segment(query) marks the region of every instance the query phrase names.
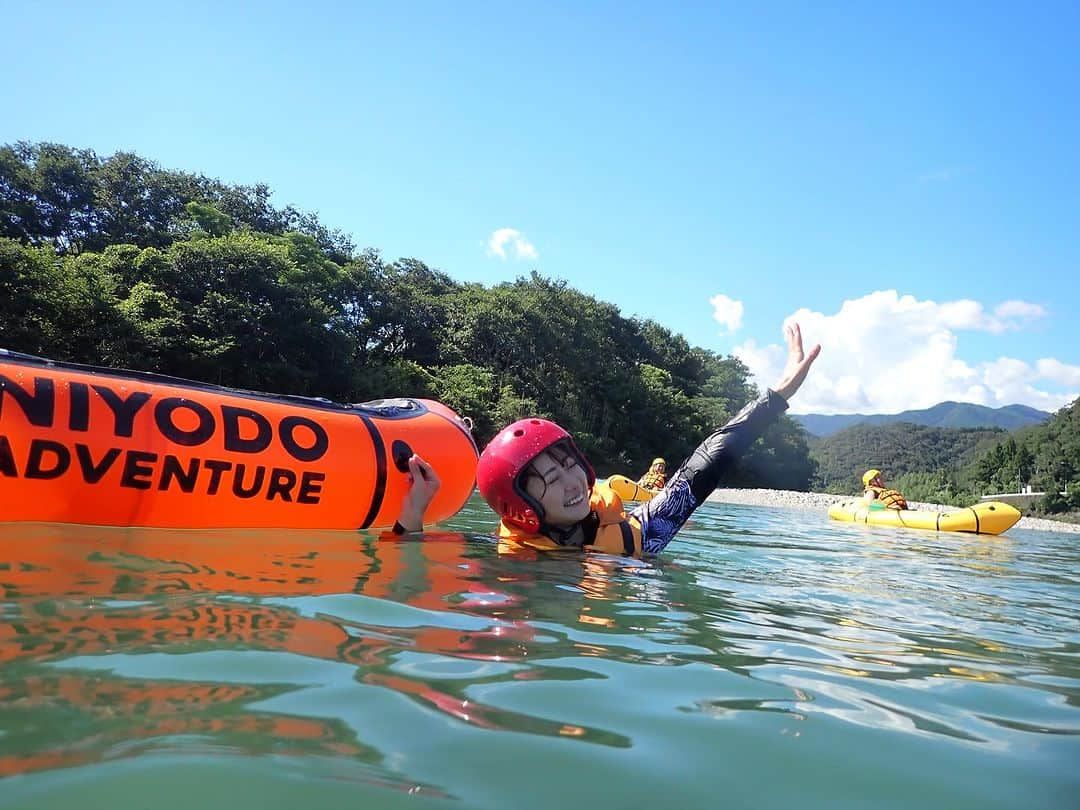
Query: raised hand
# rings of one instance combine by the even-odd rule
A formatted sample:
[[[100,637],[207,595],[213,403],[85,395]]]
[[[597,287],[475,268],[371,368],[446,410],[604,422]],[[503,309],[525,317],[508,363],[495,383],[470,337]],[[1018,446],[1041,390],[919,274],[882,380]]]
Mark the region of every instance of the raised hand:
[[[804,352],[803,341],[799,324],[793,322],[785,327],[785,335],[788,345],[788,357],[786,365],[778,382],[771,389],[785,398],[789,401],[803,383],[811,366],[821,352],[821,344],[815,344],[808,352]]]

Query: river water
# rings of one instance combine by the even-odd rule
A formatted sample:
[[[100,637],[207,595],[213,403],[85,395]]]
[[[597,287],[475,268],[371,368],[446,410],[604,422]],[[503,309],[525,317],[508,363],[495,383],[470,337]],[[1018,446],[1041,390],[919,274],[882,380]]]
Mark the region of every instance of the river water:
[[[123,530],[32,524],[0,526],[0,808],[107,808],[578,807],[824,806],[1075,807],[1080,785],[1080,548],[1077,535],[1014,530],[1001,537],[937,534],[834,523],[814,511],[705,504],[660,559],[646,562],[502,549],[489,537],[494,518],[475,494],[461,514],[423,539],[390,540],[350,533]]]

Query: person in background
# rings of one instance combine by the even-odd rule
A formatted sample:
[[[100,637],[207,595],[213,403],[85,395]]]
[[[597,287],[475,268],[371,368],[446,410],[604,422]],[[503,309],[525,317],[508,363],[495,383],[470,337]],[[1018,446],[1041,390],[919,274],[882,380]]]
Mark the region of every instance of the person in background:
[[[659,490],[663,488],[666,482],[666,460],[657,456],[652,462],[650,467],[637,483],[639,487],[652,490]]]
[[[872,469],[865,472],[862,479],[864,487],[864,500],[873,508],[883,508],[899,510],[908,510],[908,505],[903,495],[897,490],[887,488],[881,470]]]

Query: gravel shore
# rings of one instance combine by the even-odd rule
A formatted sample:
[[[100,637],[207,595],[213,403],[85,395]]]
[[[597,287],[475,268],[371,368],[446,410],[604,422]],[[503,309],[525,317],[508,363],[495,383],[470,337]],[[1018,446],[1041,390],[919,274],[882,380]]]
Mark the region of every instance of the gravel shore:
[[[850,500],[855,496],[850,496],[771,489],[718,489],[707,499],[712,502],[777,507],[810,509],[824,512],[834,503]],[[1017,526],[1018,528],[1069,533],[1080,533],[1080,525],[1030,517],[1022,517]],[[956,510],[955,506],[914,502],[910,502],[911,509],[940,512]]]

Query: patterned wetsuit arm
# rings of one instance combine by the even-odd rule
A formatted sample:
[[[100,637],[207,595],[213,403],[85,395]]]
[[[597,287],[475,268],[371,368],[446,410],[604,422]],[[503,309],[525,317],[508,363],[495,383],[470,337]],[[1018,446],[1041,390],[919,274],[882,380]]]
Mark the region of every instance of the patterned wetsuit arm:
[[[663,490],[650,501],[640,505],[631,515],[641,527],[643,552],[657,553],[666,546],[701,502],[716,488],[722,475],[731,465],[787,407],[786,399],[769,389],[765,394],[749,404],[727,423],[704,440],[671,478]]]

